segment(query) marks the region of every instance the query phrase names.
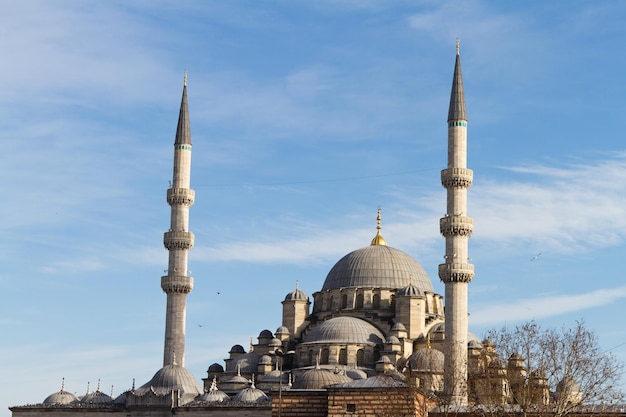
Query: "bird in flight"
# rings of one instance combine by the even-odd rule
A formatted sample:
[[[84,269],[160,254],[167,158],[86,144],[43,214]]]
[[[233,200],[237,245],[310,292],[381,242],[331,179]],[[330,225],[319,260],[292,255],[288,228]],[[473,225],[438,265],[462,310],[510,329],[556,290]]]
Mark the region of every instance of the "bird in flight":
[[[543,252],[540,252],[534,256],[530,259],[531,262],[537,259],[542,253]]]

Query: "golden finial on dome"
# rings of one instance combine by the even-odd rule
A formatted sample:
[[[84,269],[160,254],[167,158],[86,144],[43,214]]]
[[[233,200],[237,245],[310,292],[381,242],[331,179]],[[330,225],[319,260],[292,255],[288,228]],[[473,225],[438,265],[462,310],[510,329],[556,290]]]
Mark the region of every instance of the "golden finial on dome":
[[[250,346],[249,352],[253,352],[254,348],[253,343],[253,339],[254,338],[250,337],[249,347]]]
[[[371,244],[372,246],[377,245],[386,246],[387,244],[385,240],[382,236],[380,232],[381,228],[381,209],[379,206],[378,210],[377,219],[377,233],[375,237],[372,240]]]
[[[431,349],[431,342],[430,333],[428,333],[427,336],[426,344],[428,349]]]
[[[300,281],[296,280],[296,286],[295,288],[297,292],[299,289],[299,282]]]

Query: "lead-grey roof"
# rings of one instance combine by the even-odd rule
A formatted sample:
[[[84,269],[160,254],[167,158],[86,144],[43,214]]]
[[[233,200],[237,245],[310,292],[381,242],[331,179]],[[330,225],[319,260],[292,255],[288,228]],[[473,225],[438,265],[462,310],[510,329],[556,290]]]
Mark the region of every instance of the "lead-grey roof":
[[[385,339],[384,335],[375,327],[371,324],[363,320],[353,317],[343,316],[329,319],[325,321],[315,328],[305,336],[304,343],[328,343],[335,344],[339,343],[362,344],[381,344]]]
[[[165,366],[155,373],[151,380],[134,391],[134,394],[140,396],[145,394],[149,391],[153,391],[157,395],[166,395],[175,390],[180,390],[182,395],[193,395],[193,397],[203,393],[194,376],[183,366],[173,364]]]
[[[442,373],[444,369],[444,354],[439,350],[431,348],[425,348],[415,351],[409,358],[408,363],[411,369],[415,371],[428,372],[437,372]]]
[[[78,401],[78,398],[73,394],[62,389],[61,390],[50,395],[44,399],[43,404],[61,404],[65,405]]]
[[[376,375],[365,379],[361,379],[337,385],[332,388],[373,388],[396,387],[403,387],[407,386],[400,375],[396,373],[388,373],[386,374]]]
[[[426,291],[433,292],[432,282],[423,268],[417,261],[407,254],[397,249],[382,245],[370,245],[347,254],[335,264],[328,274],[321,291],[349,287],[372,288],[383,288],[398,289],[406,287],[412,282],[415,287],[422,292]]]
[[[177,128],[175,138],[175,144],[187,144],[191,145],[191,137],[189,117],[188,107],[187,92],[186,83],[184,84],[180,108],[179,112],[179,116]]]
[[[457,51],[454,72],[449,108],[448,121],[459,120],[467,121],[467,118],[465,102],[460,59],[460,56]]]
[[[295,379],[292,388],[295,389],[309,389],[307,390],[323,389],[333,385],[339,384],[352,381],[352,378],[340,373],[329,370],[329,369],[316,368],[307,371]]]

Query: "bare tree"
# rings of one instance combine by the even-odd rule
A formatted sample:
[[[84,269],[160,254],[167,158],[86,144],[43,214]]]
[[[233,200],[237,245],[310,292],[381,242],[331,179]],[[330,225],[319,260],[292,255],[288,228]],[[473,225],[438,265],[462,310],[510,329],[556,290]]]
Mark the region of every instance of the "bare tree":
[[[511,396],[509,401],[521,410],[524,415],[528,413],[563,417],[581,406],[609,406],[623,401],[623,394],[618,385],[624,367],[610,352],[604,351],[600,348],[596,334],[579,321],[572,328],[550,329],[543,329],[535,320],[512,328],[506,327],[488,332],[487,337],[495,346],[495,350],[499,357],[508,362],[507,377],[510,386]]]

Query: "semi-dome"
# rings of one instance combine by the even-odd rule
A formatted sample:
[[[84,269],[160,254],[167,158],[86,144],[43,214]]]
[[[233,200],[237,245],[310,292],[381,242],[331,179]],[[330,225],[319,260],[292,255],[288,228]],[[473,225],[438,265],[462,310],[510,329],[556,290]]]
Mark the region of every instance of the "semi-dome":
[[[434,292],[431,281],[424,269],[417,261],[407,254],[397,249],[382,244],[374,244],[351,252],[338,261],[329,272],[323,285],[322,291],[351,287],[370,288],[382,288],[397,289],[404,288],[412,284],[418,292]]]
[[[385,338],[383,334],[375,327],[371,324],[363,320],[357,318],[345,316],[328,319],[315,328],[305,336],[304,343],[336,343],[367,344],[379,344],[384,342]]]
[[[296,379],[293,384],[292,389],[306,389],[310,390],[317,389],[323,389],[333,385],[339,384],[352,381],[353,379],[340,372],[335,372],[328,369],[316,368],[307,371]]]
[[[155,373],[151,380],[139,388],[135,390],[135,395],[145,395],[149,390],[160,396],[167,395],[176,390],[180,390],[182,395],[186,397],[192,396],[192,398],[204,393],[198,384],[192,373],[182,366],[175,364],[165,366]]]

